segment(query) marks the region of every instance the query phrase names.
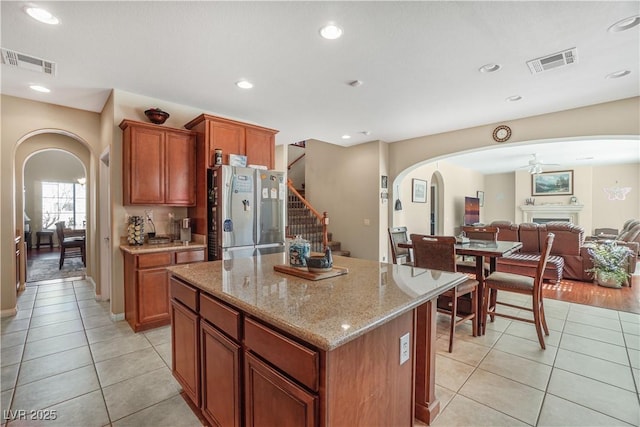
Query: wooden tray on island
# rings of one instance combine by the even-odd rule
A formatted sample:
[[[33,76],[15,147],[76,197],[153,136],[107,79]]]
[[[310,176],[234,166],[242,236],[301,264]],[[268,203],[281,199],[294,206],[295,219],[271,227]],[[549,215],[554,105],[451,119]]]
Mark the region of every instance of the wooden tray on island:
[[[295,276],[314,281],[338,276],[343,275],[348,273],[348,268],[336,266],[334,265],[331,270],[324,272],[309,272],[309,271],[287,265],[274,265],[274,270],[280,272],[293,275]]]

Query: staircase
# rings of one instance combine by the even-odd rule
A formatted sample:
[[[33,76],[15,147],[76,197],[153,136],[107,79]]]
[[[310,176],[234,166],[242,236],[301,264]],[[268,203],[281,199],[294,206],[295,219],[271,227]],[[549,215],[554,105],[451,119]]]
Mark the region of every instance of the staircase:
[[[342,250],[340,241],[332,241],[332,233],[326,231],[326,237],[325,239],[326,224],[328,220],[326,212],[321,215],[311,207],[303,196],[304,192],[297,191],[290,186],[288,192],[288,203],[287,208],[288,214],[287,237],[293,237],[299,235],[310,242],[312,252],[324,252],[325,240],[327,246],[331,248],[332,254],[344,256],[350,256],[350,252]]]

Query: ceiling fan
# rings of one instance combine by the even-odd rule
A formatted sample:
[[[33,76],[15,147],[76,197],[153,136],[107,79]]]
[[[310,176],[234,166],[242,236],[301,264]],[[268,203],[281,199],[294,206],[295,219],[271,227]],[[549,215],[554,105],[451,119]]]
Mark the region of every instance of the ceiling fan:
[[[527,168],[530,174],[534,175],[543,172],[543,167],[550,166],[559,166],[559,164],[551,163],[545,163],[541,160],[538,159],[537,154],[532,154],[532,159],[529,160],[527,165],[521,166],[519,169]]]

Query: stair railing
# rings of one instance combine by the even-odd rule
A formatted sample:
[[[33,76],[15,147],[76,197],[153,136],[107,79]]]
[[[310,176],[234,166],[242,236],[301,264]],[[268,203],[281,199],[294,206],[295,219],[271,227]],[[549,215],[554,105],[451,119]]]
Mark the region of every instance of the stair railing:
[[[305,157],[306,153],[304,153],[301,155],[293,161],[288,165],[288,170],[290,170],[292,166],[303,158]]]
[[[287,185],[289,191],[288,204],[288,208],[296,208],[303,209],[303,214],[299,219],[295,220],[290,217],[287,229],[287,235],[292,236],[299,235],[311,242],[311,250],[317,252],[322,252],[328,246],[328,237],[327,226],[329,222],[329,218],[327,212],[319,213],[295,188],[291,180],[288,178]]]

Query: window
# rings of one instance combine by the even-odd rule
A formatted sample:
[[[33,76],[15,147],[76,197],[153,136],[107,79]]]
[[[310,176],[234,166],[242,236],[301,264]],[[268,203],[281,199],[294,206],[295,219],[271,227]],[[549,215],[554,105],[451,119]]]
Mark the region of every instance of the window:
[[[55,228],[55,223],[61,221],[65,221],[65,226],[83,228],[86,226],[86,197],[85,186],[76,183],[56,182],[42,182],[42,229]]]

